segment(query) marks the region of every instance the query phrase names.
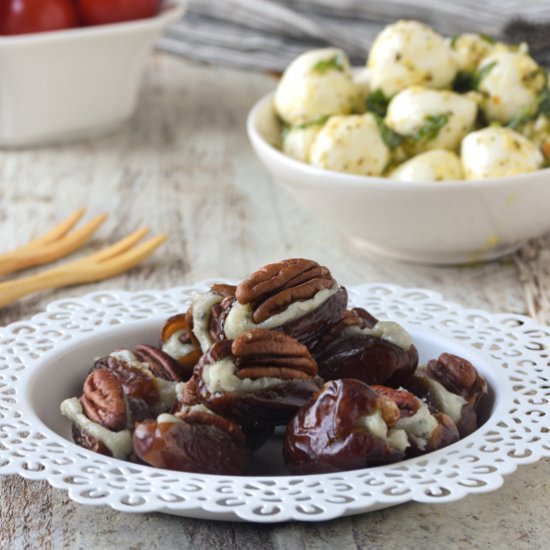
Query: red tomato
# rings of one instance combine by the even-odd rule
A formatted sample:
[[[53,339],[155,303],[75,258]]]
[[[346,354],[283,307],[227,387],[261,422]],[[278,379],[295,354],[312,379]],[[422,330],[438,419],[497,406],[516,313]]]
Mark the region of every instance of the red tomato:
[[[72,0],[0,0],[0,35],[10,35],[32,33],[70,28],[77,26],[77,19],[75,9]]]
[[[76,6],[81,24],[86,25],[99,25],[152,17],[159,12],[162,0],[76,0]]]

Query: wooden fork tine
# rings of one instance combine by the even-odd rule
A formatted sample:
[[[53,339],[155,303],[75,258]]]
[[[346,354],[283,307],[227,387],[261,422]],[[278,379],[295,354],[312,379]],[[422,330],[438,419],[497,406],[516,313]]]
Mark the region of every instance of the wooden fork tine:
[[[73,213],[65,220],[43,235],[36,238],[16,250],[18,251],[24,249],[33,248],[38,245],[48,244],[62,237],[72,229],[85,213],[85,209],[81,208]]]
[[[140,228],[127,236],[106,248],[102,249],[95,253],[82,259],[87,261],[102,262],[119,255],[132,247],[149,232],[149,228]]]
[[[0,307],[7,305],[26,295],[42,290],[102,280],[119,274],[135,266],[147,257],[167,239],[167,235],[160,235],[129,250],[126,244],[118,256],[110,255],[110,259],[99,262],[95,258],[97,254],[83,258],[31,276],[4,282],[0,282]],[[135,240],[138,233],[139,239],[144,233],[143,229],[129,236]],[[119,246],[126,238],[112,246]]]
[[[112,256],[108,259],[103,261],[97,265],[97,270],[99,274],[99,278],[94,280],[105,279],[119,274],[126,271],[135,266],[150,255],[161,245],[168,239],[167,235],[161,234],[135,247],[128,249],[116,256]]]
[[[44,246],[42,250],[36,253],[37,256],[44,256],[48,262],[66,255],[75,250],[87,242],[96,230],[104,223],[107,218],[107,214],[102,214],[81,227],[67,234],[58,240]]]
[[[6,254],[0,257],[0,275],[6,275],[33,266],[41,265],[61,258],[69,254],[84,244],[107,218],[107,214],[102,214],[75,231],[64,234],[57,239],[43,245],[29,244],[14,251]],[[36,243],[36,240],[31,242]]]

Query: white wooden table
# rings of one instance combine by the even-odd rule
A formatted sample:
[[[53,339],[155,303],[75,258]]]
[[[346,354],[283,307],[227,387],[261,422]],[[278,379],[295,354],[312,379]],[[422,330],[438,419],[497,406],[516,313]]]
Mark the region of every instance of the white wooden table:
[[[514,257],[487,265],[459,268],[430,268],[396,263],[358,254],[345,238],[302,209],[275,187],[249,147],[245,131],[245,115],[255,100],[274,87],[273,79],[265,75],[194,65],[159,54],[149,64],[137,115],[116,134],[86,143],[25,151],[0,152],[0,192],[1,250],[11,249],[50,227],[81,206],[88,208],[88,218],[107,211],[109,219],[90,246],[98,248],[143,225],[170,235],[170,241],[147,262],[123,276],[97,284],[43,292],[0,311],[0,325],[32,316],[53,299],[76,296],[98,289],[166,288],[211,277],[239,278],[267,262],[296,256],[310,257],[329,267],[343,285],[375,281],[430,288],[465,306],[534,315],[547,322],[550,318],[550,238],[543,238],[531,244]],[[412,504],[320,524],[255,525],[206,522],[157,514],[143,515],[122,514],[107,508],[86,507],[72,503],[65,494],[41,482],[28,482],[18,477],[0,478],[0,549],[8,548],[233,548],[487,548],[546,548],[550,533],[548,519],[550,460],[521,468],[506,479],[503,488],[492,494],[472,496],[453,504],[433,505]]]

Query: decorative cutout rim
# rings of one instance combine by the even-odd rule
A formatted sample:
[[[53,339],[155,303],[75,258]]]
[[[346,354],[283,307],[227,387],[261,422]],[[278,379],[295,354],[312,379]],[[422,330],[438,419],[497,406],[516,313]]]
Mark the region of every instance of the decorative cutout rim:
[[[155,291],[104,291],[54,302],[30,321],[17,322],[0,329],[0,475],[18,474],[28,479],[46,480],[54,487],[66,490],[72,500],[85,505],[107,505],[122,512],[161,512],[207,519],[265,522],[296,521],[322,521],[349,514],[362,513],[410,501],[440,503],[458,500],[469,494],[493,491],[502,485],[504,477],[519,466],[550,456],[550,422],[547,410],[550,399],[550,328],[516,314],[492,314],[481,310],[467,309],[445,300],[437,293],[423,289],[409,289],[387,284],[371,284],[349,287],[350,303],[367,308],[376,315],[401,322],[414,333],[456,344],[492,366],[487,374],[496,398],[488,421],[473,434],[451,446],[423,456],[390,465],[333,474],[302,476],[248,476],[238,477],[201,475],[161,470],[113,459],[82,449],[47,426],[36,413],[32,389],[33,377],[55,357],[84,343],[97,334],[114,329],[130,331],[184,310],[194,292],[207,289],[213,281],[204,281],[194,285]]]

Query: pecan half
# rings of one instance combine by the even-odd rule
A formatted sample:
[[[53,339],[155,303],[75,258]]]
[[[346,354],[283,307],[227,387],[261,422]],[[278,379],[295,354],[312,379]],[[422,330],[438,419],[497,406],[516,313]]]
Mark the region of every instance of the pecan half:
[[[236,422],[245,429],[260,433],[267,429],[288,423],[293,414],[317,392],[322,385],[322,379],[310,373],[316,372],[315,362],[304,352],[305,348],[289,337],[277,332],[255,329],[243,333],[236,345],[237,356],[233,355],[232,350],[235,341],[225,340],[215,343],[203,356],[195,368],[192,378],[185,386],[184,401],[190,404],[199,402],[218,414]],[[224,361],[225,374],[219,379],[230,383],[228,388],[207,385],[206,370]],[[282,354],[275,344],[282,340],[284,350]],[[273,333],[268,342],[263,339],[265,332]],[[252,333],[248,338],[246,333]],[[268,352],[262,355],[262,351]]]
[[[117,431],[125,429],[127,421],[126,416],[126,409],[122,385],[114,373],[106,369],[98,369],[91,372],[88,376],[84,384],[81,402],[84,413],[91,420],[110,430]]]
[[[293,338],[281,332],[258,329],[253,329],[244,333],[233,341],[231,349],[238,371],[237,376],[242,379],[247,378],[256,379],[261,377],[290,378],[309,378],[317,375],[317,364],[306,347]]]
[[[238,285],[235,294],[239,303],[243,304],[252,303],[254,322],[259,323],[284,310],[293,302],[310,299],[320,290],[334,287],[335,281],[327,268],[314,261],[299,258],[297,259],[290,259],[264,266],[244,280]]]
[[[119,381],[125,395],[135,398],[143,399],[149,405],[154,405],[159,399],[158,390],[154,375],[148,370],[139,368],[117,357],[111,355],[101,358],[96,361],[94,365],[94,370],[101,369],[109,370]]]
[[[418,396],[427,401],[430,406],[450,416],[458,428],[461,437],[465,437],[477,429],[480,424],[479,412],[482,399],[488,392],[487,383],[474,366],[468,360],[452,354],[442,353],[437,360],[430,360],[427,366],[419,368],[416,374],[406,384],[407,388]],[[449,392],[445,396],[444,392]]]
[[[143,344],[136,346],[135,353],[136,357],[141,361],[147,363],[152,373],[156,376],[163,379],[173,381],[182,381],[183,377],[180,372],[179,365],[177,361],[161,350],[155,347]]]
[[[437,360],[429,360],[427,367],[427,371],[432,377],[440,382],[445,388],[453,393],[457,394],[468,400],[476,393],[487,393],[487,385],[484,379],[480,377],[477,371],[471,362],[458,356],[447,353],[442,353]]]
[[[94,369],[106,369],[112,372],[120,381],[124,394],[129,402],[133,399],[142,400],[150,409],[148,416],[165,412],[171,408],[175,400],[175,382],[155,376],[149,367],[149,363],[140,363],[135,355],[136,362],[124,359],[119,356],[110,355],[99,359],[94,363]]]

